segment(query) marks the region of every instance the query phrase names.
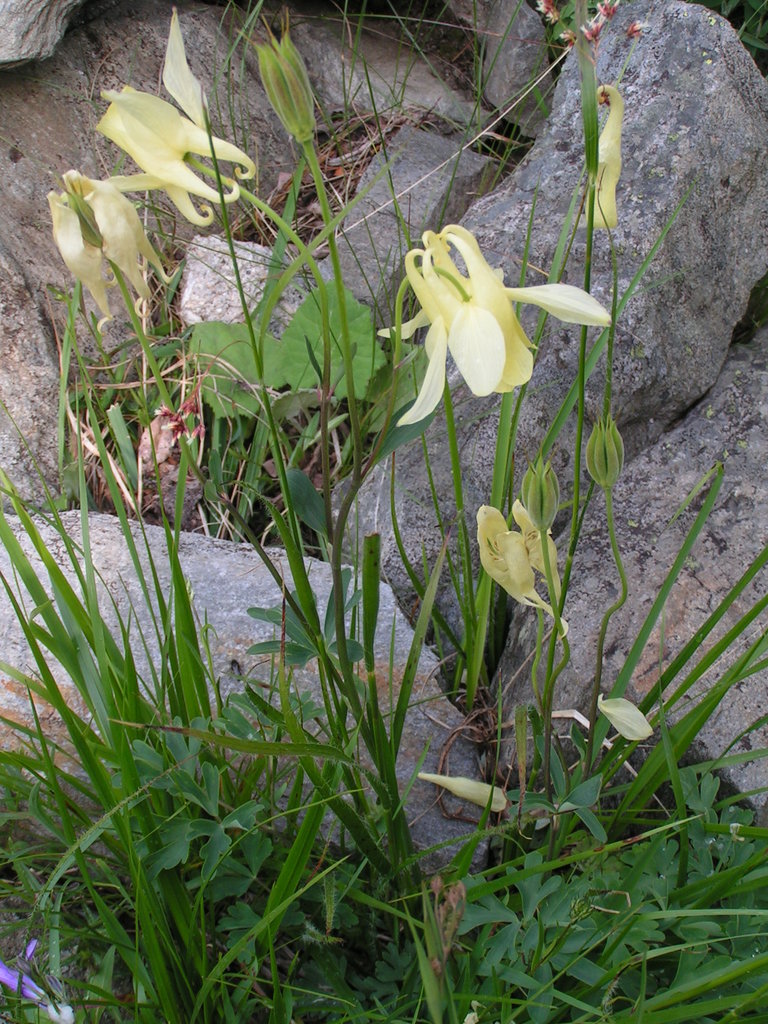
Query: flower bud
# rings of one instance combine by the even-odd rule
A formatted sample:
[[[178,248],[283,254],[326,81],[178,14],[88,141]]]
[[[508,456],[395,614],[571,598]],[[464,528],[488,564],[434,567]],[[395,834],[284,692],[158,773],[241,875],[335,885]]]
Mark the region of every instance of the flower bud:
[[[287,22],[279,42],[270,32],[269,42],[256,46],[262,82],[270,102],[285,128],[301,146],[313,138],[316,126],[314,111],[314,99],[306,68],[301,56],[289,37]]]
[[[490,803],[491,812],[499,813],[506,809],[509,802],[504,791],[499,787],[461,776],[451,776],[429,773],[418,773],[417,778],[423,781],[430,782],[446,789],[453,794],[478,806],[485,807]]]
[[[586,463],[589,474],[598,486],[606,490],[612,489],[621,473],[624,461],[624,448],[623,441],[615,422],[609,413],[608,418],[602,417],[595,423],[586,448]]]
[[[536,462],[530,465],[523,479],[521,488],[522,502],[534,527],[540,531],[546,531],[550,529],[558,512],[560,493],[556,475],[549,462],[545,464],[540,456]]]

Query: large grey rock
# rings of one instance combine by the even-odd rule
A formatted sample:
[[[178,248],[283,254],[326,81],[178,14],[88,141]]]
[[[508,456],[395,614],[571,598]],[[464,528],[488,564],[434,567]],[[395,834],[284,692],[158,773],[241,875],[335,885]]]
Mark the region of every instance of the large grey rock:
[[[625,102],[622,173],[617,192],[619,223],[612,233],[618,265],[618,294],[623,295],[667,225],[670,229],[634,294],[616,321],[614,403],[630,456],[654,439],[717,380],[736,324],[745,311],[751,290],[768,266],[768,235],[753,228],[768,217],[768,173],[765,157],[768,134],[768,86],[729,24],[703,8],[676,0],[639,0],[620,12],[604,27],[597,58],[597,81],[613,82],[629,60],[620,83]],[[530,265],[548,269],[583,166],[578,71],[574,54],[563,68],[547,130],[511,179],[472,207],[463,224],[475,233],[490,262],[505,268],[508,280],[515,278],[535,197],[535,212],[531,226]],[[533,454],[576,375],[579,331],[552,321],[545,332],[521,419],[517,450]],[[597,231],[593,259],[593,292],[609,306],[612,274],[609,233]],[[579,227],[564,280],[581,285],[585,233]],[[631,55],[625,28],[635,19],[649,24]],[[556,458],[563,469],[568,465],[572,429],[560,436]],[[590,411],[598,412],[602,396],[601,371],[589,393]],[[527,283],[541,283],[532,271]],[[493,427],[492,417],[487,422],[489,441]],[[481,474],[487,464],[475,464]]]
[[[179,299],[179,315],[185,325],[213,321],[231,323],[244,322],[242,303],[236,282],[228,243],[224,237],[212,236],[195,236],[188,248]],[[263,296],[270,272],[272,249],[258,243],[234,241],[234,245],[241,285],[250,310],[254,309]],[[275,309],[271,323],[271,329],[281,334],[305,296],[298,288],[290,286],[283,293]]]
[[[252,656],[247,652],[254,643],[274,637],[275,627],[247,615],[248,607],[281,607],[283,593],[252,547],[182,533],[179,546],[180,562],[202,630],[204,625],[223,699],[243,690],[244,679],[254,683],[267,698],[276,696],[270,655]],[[117,518],[103,515],[89,516],[89,552],[100,583],[100,612],[120,643],[114,607],[129,628],[138,670],[152,693],[150,662],[159,670],[160,658],[155,624]],[[402,788],[410,784],[416,770],[437,771],[440,752],[452,732],[462,726],[463,716],[443,695],[436,681],[438,666],[435,654],[423,649],[399,750],[397,773]],[[412,638],[411,629],[397,607],[390,588],[382,584],[375,650],[379,702],[385,717],[394,711]],[[416,781],[409,792],[406,805],[414,838],[420,849],[467,835],[467,824],[444,817],[436,805],[434,787]],[[36,666],[4,588],[0,592],[0,648],[3,662],[35,677]],[[134,532],[145,579],[150,580],[149,559],[154,563],[160,591],[168,601],[173,588],[163,529],[146,526],[146,548],[137,526]],[[5,674],[0,680],[0,720],[35,729],[27,688]],[[445,770],[455,775],[476,776],[475,746],[461,737],[453,737]],[[323,689],[313,661],[292,673],[292,692],[323,708]],[[45,547],[72,583],[75,577],[63,538],[57,530],[41,521],[37,522]],[[331,588],[330,565],[309,559],[310,581],[318,601],[322,621]],[[36,708],[48,740],[69,748],[64,728],[53,708],[36,698]],[[52,668],[67,704],[85,716],[84,704],[74,681],[53,661]],[[18,520],[7,518],[49,593],[45,572]],[[64,530],[80,545],[82,536],[78,512],[63,515]],[[20,736],[6,723],[0,726],[0,749],[12,749],[20,744]],[[18,593],[9,556],[4,548],[0,548],[0,576]],[[284,554],[277,550],[269,552],[290,591],[292,584]],[[450,859],[451,848],[440,851],[426,863],[434,867]],[[363,763],[371,764],[364,747],[358,752]]]
[[[291,21],[291,37],[305,60],[312,86],[319,104],[328,119],[340,111],[364,114],[375,111],[384,122],[390,116],[409,112],[423,117],[430,114],[460,128],[476,123],[478,110],[473,102],[450,87],[436,75],[412,39],[401,33],[387,20],[377,20],[375,29],[351,27],[335,15],[331,19],[313,15],[297,14]]]
[[[381,153],[375,157],[361,178],[357,191],[366,193],[348,215],[339,244],[340,261],[345,283],[359,300],[373,306],[380,326],[394,323],[394,298],[402,272],[402,261],[409,248],[418,243],[423,231],[457,219],[465,211],[473,196],[481,192],[493,169],[489,159],[462,147],[461,139],[407,126],[400,130]]]
[[[63,35],[73,10],[82,4],[84,0],[1,0],[0,5],[0,65],[10,66],[32,60],[50,57]]]
[[[58,472],[57,449],[55,445],[60,373],[48,326],[33,303],[17,265],[0,242],[0,466],[12,480],[23,483],[26,494],[41,501],[45,491],[43,481],[55,482]]]
[[[653,442],[715,382],[751,290],[768,265],[768,234],[754,228],[768,220],[768,87],[730,25],[706,9],[685,3],[638,0],[617,14],[603,32],[597,62],[599,80],[612,82],[629,59],[620,84],[626,101],[623,143],[623,170],[617,193],[619,224],[612,234],[617,256],[619,295],[623,294],[665,228],[670,228],[641,283],[616,321],[614,409],[623,431],[628,459]],[[528,158],[507,181],[471,207],[463,223],[475,233],[491,264],[503,267],[508,281],[516,282],[534,202],[528,266],[549,268],[574,190],[578,189],[583,161],[577,68],[574,54],[564,65],[551,117]],[[577,374],[579,329],[549,320],[519,420],[515,452],[517,477],[534,455]],[[488,501],[498,426],[498,400],[472,398],[462,386],[454,389],[466,513],[471,535],[477,505]],[[436,527],[419,443],[398,454],[395,502],[407,551],[414,564],[433,563],[442,538]],[[383,474],[367,488],[362,515],[381,532],[388,578],[405,607],[413,601],[412,585],[401,567],[389,516],[389,481]],[[449,524],[456,515],[444,439],[444,421],[440,412],[426,439],[436,461],[443,520]],[[597,231],[593,265],[593,292],[610,306],[611,264],[609,237]],[[551,454],[565,497],[572,474],[574,415],[570,416]],[[581,285],[585,236],[582,226],[576,231],[565,281]],[[586,391],[589,418],[601,411],[603,363]],[[636,18],[650,25],[631,54],[625,29]],[[454,622],[459,612],[446,584],[443,611]],[[522,320],[531,334],[537,320],[529,306]],[[527,283],[541,283],[541,278],[530,269]],[[598,333],[592,329],[588,347],[593,346]]]
[[[487,0],[471,3],[466,0],[455,0],[449,5],[457,16],[470,27],[482,49],[483,96],[487,105],[504,114],[504,119],[517,125],[524,135],[535,136],[548,113],[554,81],[549,69],[546,39],[542,20],[524,0]]]
[[[53,331],[45,326],[52,314],[58,334],[63,330],[63,310],[46,292],[46,285],[71,289],[72,280],[53,242],[46,194],[64,172],[73,167],[92,177],[106,176],[117,168],[120,152],[94,131],[107,105],[98,97],[101,89],[118,89],[128,83],[139,89],[157,92],[173,4],[142,0],[135,4],[106,6],[99,18],[72,29],[50,60],[0,72],[0,100],[5,144],[0,149],[0,177],[3,182],[3,202],[0,208],[0,243],[16,284],[2,287],[5,301],[15,304],[15,320],[0,319],[0,394],[8,398],[8,413],[21,424],[35,420],[38,427],[27,435],[49,483],[55,490],[57,482],[50,457],[57,432],[57,411],[48,391],[18,386],[16,363],[9,355],[18,348],[30,378],[49,378],[58,361]],[[208,90],[214,130],[244,146],[259,162],[260,188],[267,193],[276,183],[280,171],[293,169],[294,159],[290,142],[265,99],[252,50],[246,48],[243,65],[236,61],[238,81],[222,72],[229,45],[229,22],[222,27],[219,8],[180,2],[179,13],[191,68]],[[29,495],[39,495],[40,481],[21,467],[11,426],[5,426],[0,437],[0,465],[17,467],[16,483]],[[167,212],[160,217],[166,235],[192,233],[188,225],[177,224],[174,209],[158,195],[157,202]],[[106,328],[105,348],[125,342],[126,324],[118,319]],[[24,351],[15,332],[19,316],[26,322]],[[238,106],[229,106],[232,95],[238,95]]]
[[[750,344],[733,346],[717,385],[679,423],[626,467],[614,490],[615,525],[629,586],[628,603],[611,619],[603,661],[602,690],[608,694],[701,506],[701,495],[675,516],[715,461],[722,461],[725,474],[716,504],[683,567],[632,676],[626,696],[637,702],[651,690],[664,670],[716,609],[768,542],[768,485],[765,423],[768,419],[768,329],[764,328]],[[569,624],[570,662],[556,681],[555,708],[586,708],[595,668],[596,639],[603,611],[619,596],[619,582],[611,554],[602,495],[596,496],[589,507],[573,567],[565,611]],[[768,767],[763,759],[749,760],[749,752],[768,746],[765,712],[768,705],[768,670],[739,675],[700,735],[692,753],[699,758],[716,760],[725,752],[744,756],[745,762],[724,768],[725,777],[740,791],[764,790],[753,798],[765,813]],[[523,612],[516,620],[497,678],[508,688],[505,721],[516,703],[532,703],[530,672],[515,673],[535,642],[535,617]],[[674,707],[669,718],[677,718],[708,692],[765,629],[765,611]],[[715,632],[701,639],[684,673],[689,672],[767,591],[766,571],[764,567],[728,610]],[[668,682],[667,698],[682,681],[683,674]],[[761,727],[747,731],[758,719]]]

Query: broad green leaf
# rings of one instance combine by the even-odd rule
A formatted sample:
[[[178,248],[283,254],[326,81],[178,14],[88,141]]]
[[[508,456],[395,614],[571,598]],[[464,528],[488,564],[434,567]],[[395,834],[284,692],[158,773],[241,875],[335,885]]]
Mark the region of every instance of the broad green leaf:
[[[291,390],[316,387],[320,382],[308,356],[307,347],[309,345],[319,367],[323,364],[322,322],[318,293],[315,288],[300,306],[280,340],[264,346],[265,374],[271,387],[288,386]],[[386,356],[374,333],[370,310],[356,300],[350,292],[345,291],[347,320],[352,358],[355,393],[360,397],[364,396],[377,369],[385,363]],[[340,305],[334,289],[327,288],[331,345],[331,381],[338,381],[334,393],[339,399],[347,396],[347,390],[342,353]]]
[[[148,855],[145,861],[145,868],[148,878],[155,878],[162,871],[171,869],[186,861],[189,854],[191,821],[187,818],[179,821],[171,821],[164,826],[161,832],[162,847],[154,853]]]
[[[227,418],[243,415],[258,416],[262,403],[257,391],[258,383],[255,360],[247,326],[243,324],[230,324],[219,322],[195,324],[192,332],[189,349],[191,356],[196,359],[201,380],[201,396],[216,416]],[[271,346],[268,337],[265,347]]]

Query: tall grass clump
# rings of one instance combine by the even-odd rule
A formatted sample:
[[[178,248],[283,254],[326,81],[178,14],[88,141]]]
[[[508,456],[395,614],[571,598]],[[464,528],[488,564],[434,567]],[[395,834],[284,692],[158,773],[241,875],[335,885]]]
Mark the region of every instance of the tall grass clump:
[[[11,741],[0,753],[1,1013],[7,1021],[274,1022],[591,1022],[760,1021],[768,998],[768,833],[741,802],[723,791],[717,772],[739,756],[682,767],[724,695],[768,664],[767,597],[740,601],[768,561],[765,547],[636,707],[624,694],[668,596],[717,499],[723,468],[709,473],[681,548],[609,691],[601,675],[607,628],[629,594],[611,496],[625,458],[612,404],[613,330],[643,271],[606,309],[590,296],[594,233],[616,226],[623,103],[619,84],[598,84],[587,35],[579,39],[586,185],[574,199],[546,285],[508,287],[461,225],[434,225],[408,253],[391,325],[376,334],[370,314],[344,287],[336,234],[351,204],[334,211],[318,158],[314,99],[302,60],[287,30],[257,46],[263,86],[298,152],[294,196],[306,172],[313,182],[323,226],[308,241],[296,230],[291,197],[281,215],[246,187],[256,168],[247,152],[212,133],[205,95],[188,68],[178,18],[173,14],[163,78],[171,102],[130,90],[112,93],[99,127],[142,171],[96,181],[72,170],[49,197],[56,243],[78,282],[66,303],[63,360],[61,423],[71,425],[73,452],[60,445],[74,514],[57,498],[34,510],[3,474],[0,536],[10,567],[2,582],[27,646],[23,665],[3,663],[3,673],[30,698],[28,723],[3,722]],[[373,533],[350,552],[348,523],[367,477],[442,416],[458,513],[455,550],[444,546],[433,565],[408,567],[421,599],[401,680],[383,696],[374,651],[381,583],[379,538]],[[456,654],[444,685],[466,713],[494,703],[493,667],[510,597],[537,615],[529,702],[515,710],[515,784],[414,772],[405,789],[398,783],[397,760],[426,635],[447,638]],[[212,523],[252,546],[283,591],[281,607],[253,612],[275,625],[268,669],[225,698],[215,671],[209,625],[200,619],[179,558],[181,526],[192,490]],[[220,224],[244,307],[241,325],[207,325],[184,343],[173,341],[172,297],[178,284],[126,195],[145,188],[164,194],[192,224]],[[602,612],[592,693],[565,741],[557,734],[557,683],[569,659],[568,591],[585,508],[603,501],[618,583],[618,599]],[[547,315],[578,326],[579,374],[519,487],[513,488],[516,431]],[[472,393],[500,397],[498,438],[487,506],[466,513],[446,361],[449,352]],[[407,817],[407,789],[432,783],[451,792],[473,818],[459,847],[416,849]],[[127,614],[100,579],[91,547],[89,511],[98,492],[114,511],[142,596]],[[275,255],[263,300],[251,309],[243,293],[231,212],[240,203],[271,225]],[[79,339],[85,331],[99,349],[117,295],[128,313],[133,348],[98,375],[85,363]],[[568,416],[576,421],[573,479],[560,482],[547,459]],[[441,570],[449,562],[462,612],[462,630],[450,630],[434,601]],[[285,290],[300,279],[306,298],[280,340],[270,334],[271,315]],[[560,284],[579,217],[588,237],[583,288]],[[588,431],[584,387],[602,352],[606,358],[602,416]],[[155,515],[165,538],[161,565],[142,512],[142,488],[160,493]],[[324,609],[313,590],[307,556],[329,562],[333,586]],[[297,686],[293,669],[310,663],[323,699],[315,706]],[[527,338],[516,315],[525,301],[543,310],[536,335]],[[169,435],[179,466],[174,490],[161,477]],[[557,540],[551,530],[567,493],[570,525]],[[702,645],[738,606],[741,617],[705,651]],[[278,542],[290,571],[284,577],[264,535]],[[152,319],[147,263],[162,294]],[[710,681],[704,698],[688,700],[705,671]],[[85,288],[102,316],[84,313]],[[584,2],[574,5],[578,25],[588,23]],[[322,250],[329,254],[330,278],[317,265]]]

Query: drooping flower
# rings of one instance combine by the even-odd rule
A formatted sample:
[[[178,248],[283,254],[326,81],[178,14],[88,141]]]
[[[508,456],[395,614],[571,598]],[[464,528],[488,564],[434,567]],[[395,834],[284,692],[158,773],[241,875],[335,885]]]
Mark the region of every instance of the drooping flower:
[[[594,226],[598,228],[615,228],[618,222],[615,193],[621,172],[621,137],[624,103],[622,96],[615,87],[603,85],[598,88],[598,102],[609,105],[609,114],[599,138],[597,189],[595,200]]]
[[[536,529],[521,502],[515,501],[512,511],[515,522],[519,529],[510,531],[502,513],[497,509],[490,506],[481,506],[477,513],[478,537],[481,565],[490,577],[515,600],[524,605],[537,607],[554,617],[552,607],[537,593],[535,573],[545,574],[541,532]],[[550,597],[557,601],[560,596],[560,581],[557,569],[557,552],[550,530],[546,532],[549,560],[555,591]],[[562,619],[563,630],[567,632],[567,623]]]
[[[419,327],[430,325],[424,346],[430,363],[421,390],[413,407],[399,420],[400,424],[414,423],[426,417],[439,403],[445,382],[447,354],[449,350],[472,393],[479,396],[510,391],[529,380],[533,369],[531,345],[515,314],[514,303],[521,302],[537,305],[565,322],[605,326],[610,322],[610,315],[595,299],[580,289],[565,284],[550,284],[521,288],[506,288],[503,283],[503,272],[489,267],[473,235],[463,227],[450,224],[439,233],[428,231],[422,237],[424,249],[412,249],[405,257],[406,274],[421,307],[417,316],[402,326],[402,337],[409,338]],[[460,272],[451,256],[451,246],[460,254],[466,268],[466,276]],[[390,329],[379,332],[386,337]]]
[[[173,12],[163,74],[164,87],[186,114],[182,116],[174,106],[161,98],[126,86],[120,92],[106,91],[101,95],[111,103],[96,129],[127,152],[145,174],[112,177],[111,182],[122,191],[162,188],[185,218],[196,225],[209,224],[214,216],[210,203],[220,203],[217,189],[203,181],[187,162],[187,157],[193,154],[235,163],[235,176],[245,179],[255,176],[255,164],[244,152],[229,142],[209,135],[206,126],[207,105],[201,85],[189,69],[176,11]],[[239,195],[239,185],[231,179],[224,179],[231,190],[223,195],[226,203],[235,201]],[[206,200],[201,213],[192,203],[192,194]]]
[[[0,983],[13,992],[19,994],[24,998],[35,1002],[54,1024],[74,1024],[74,1012],[71,1006],[65,1004],[52,1001],[39,985],[24,971],[10,967],[0,960]],[[31,959],[38,941],[33,939],[27,946],[25,952],[25,960]]]
[[[49,192],[48,198],[53,224],[54,239],[65,263],[72,273],[89,290],[106,320],[111,317],[106,288],[114,284],[114,279],[102,277],[102,263],[105,258],[119,268],[141,297],[148,298],[149,290],[141,271],[140,260],[142,256],[152,264],[163,280],[167,280],[159,257],[147,238],[138,215],[132,204],[111,182],[91,179],[72,169],[63,175],[65,192]]]
[[[598,697],[598,710],[603,713],[621,736],[631,741],[645,740],[653,734],[653,728],[639,709],[631,702],[623,698],[613,698],[605,699],[601,693]]]
[[[417,778],[423,781],[430,782],[443,788],[461,798],[481,807],[486,807],[490,803],[491,812],[498,813],[506,809],[509,802],[503,789],[499,787],[465,777],[459,776],[451,776],[429,773],[418,773]]]

